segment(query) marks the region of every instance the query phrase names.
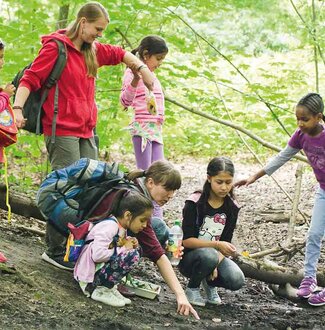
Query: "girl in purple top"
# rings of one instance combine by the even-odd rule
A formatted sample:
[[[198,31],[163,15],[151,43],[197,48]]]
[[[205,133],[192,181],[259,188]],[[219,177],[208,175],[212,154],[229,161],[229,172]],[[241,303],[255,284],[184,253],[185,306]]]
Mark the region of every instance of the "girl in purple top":
[[[138,242],[136,238],[127,236],[128,229],[136,234],[145,229],[152,215],[153,208],[151,200],[140,193],[127,191],[122,197],[113,207],[112,216],[94,225],[85,239],[90,243],[85,245],[78,259],[74,269],[74,277],[78,282],[84,294],[94,300],[116,307],[121,307],[131,303],[131,300],[120,294],[116,286],[121,280],[138,262],[140,258]]]
[[[304,277],[296,294],[302,298],[308,298],[309,305],[320,306],[325,304],[325,289],[318,293],[314,293],[317,289],[316,273],[318,260],[320,255],[321,245],[325,230],[325,128],[322,122],[325,118],[323,101],[320,95],[316,93],[309,93],[300,100],[296,107],[296,115],[298,128],[290,139],[286,148],[267,164],[265,168],[256,173],[247,179],[239,181],[234,185],[239,186],[245,185],[247,186],[266,174],[270,175],[283,165],[302,149],[305,153],[312,167],[317,180],[319,183],[319,187],[316,193],[310,227],[307,238],[306,245],[306,251],[304,269]]]
[[[162,125],[164,121],[164,97],[161,85],[158,79],[153,72],[161,65],[168,52],[168,48],[164,40],[158,36],[148,36],[143,38],[138,47],[130,52],[138,56],[143,63],[143,67],[148,67],[153,74],[154,78],[154,82],[153,93],[156,105],[155,107],[151,107],[148,103],[148,90],[144,84],[141,75],[136,70],[127,69],[124,75],[122,91],[120,97],[121,104],[126,108],[130,106],[134,109],[134,118],[129,127],[131,132],[137,167],[146,171],[153,161],[164,159],[162,131]]]

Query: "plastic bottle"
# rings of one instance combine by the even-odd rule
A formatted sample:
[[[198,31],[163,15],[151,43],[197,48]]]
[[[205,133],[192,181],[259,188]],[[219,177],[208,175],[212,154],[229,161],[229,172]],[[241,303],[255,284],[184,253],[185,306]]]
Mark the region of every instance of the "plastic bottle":
[[[176,266],[179,264],[180,260],[180,249],[182,245],[183,233],[180,220],[175,220],[174,225],[170,228],[169,233],[168,243],[167,250],[167,255],[170,261],[172,266]]]

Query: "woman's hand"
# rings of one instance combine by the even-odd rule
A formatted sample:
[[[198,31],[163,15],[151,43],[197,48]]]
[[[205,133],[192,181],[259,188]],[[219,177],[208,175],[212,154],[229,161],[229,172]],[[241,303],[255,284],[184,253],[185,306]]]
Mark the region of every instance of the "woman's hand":
[[[232,244],[228,242],[224,241],[216,241],[216,245],[215,248],[223,255],[228,257],[229,256],[235,256],[236,254],[236,247]]]
[[[189,302],[184,292],[176,297],[177,301],[177,313],[180,313],[178,314],[187,316],[191,313],[198,321],[200,319],[199,315]]]
[[[15,122],[18,129],[23,128],[25,126],[26,122],[27,119],[23,117],[22,110],[20,109],[13,109],[15,117]]]
[[[4,87],[6,88],[3,88],[2,92],[6,93],[10,98],[13,94],[14,95],[16,88],[13,84],[8,84]]]

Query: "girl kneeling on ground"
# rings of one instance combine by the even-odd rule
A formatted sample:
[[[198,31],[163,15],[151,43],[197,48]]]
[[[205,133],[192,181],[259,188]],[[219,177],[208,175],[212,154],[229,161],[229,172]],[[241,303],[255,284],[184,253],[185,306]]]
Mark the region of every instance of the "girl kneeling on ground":
[[[86,242],[90,241],[83,249],[74,268],[74,276],[85,295],[97,301],[116,307],[121,307],[131,303],[131,300],[120,294],[116,287],[123,277],[130,272],[133,267],[138,263],[140,258],[138,240],[134,237],[126,237],[127,228],[134,233],[139,233],[145,228],[152,215],[153,208],[151,200],[139,193],[127,191],[114,208],[111,217],[96,224],[92,228],[86,238]]]
[[[209,163],[207,169],[207,178],[202,191],[198,191],[191,195],[186,201],[183,210],[183,221],[182,225],[184,234],[183,241],[183,245],[185,248],[183,258],[179,265],[180,272],[190,279],[185,292],[189,301],[192,305],[205,306],[206,302],[213,304],[220,304],[221,300],[217,292],[216,287],[221,287],[232,290],[239,290],[244,284],[244,275],[238,266],[228,257],[236,255],[236,247],[231,242],[237,220],[239,209],[232,198],[233,196],[233,188],[234,166],[230,159],[223,157],[215,157]],[[201,295],[200,288],[201,282],[208,298],[204,299]]]

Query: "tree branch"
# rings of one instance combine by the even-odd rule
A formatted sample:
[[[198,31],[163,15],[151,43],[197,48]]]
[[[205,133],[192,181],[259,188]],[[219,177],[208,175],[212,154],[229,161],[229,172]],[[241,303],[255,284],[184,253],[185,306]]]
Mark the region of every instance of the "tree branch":
[[[265,141],[256,135],[238,125],[235,124],[229,121],[218,118],[210,114],[208,114],[199,110],[194,109],[184,105],[173,99],[165,95],[165,99],[169,102],[174,104],[190,112],[198,115],[208,119],[230,127],[239,131],[247,135],[251,138],[263,145],[263,146],[278,152],[282,150],[282,148],[280,148],[272,144]],[[309,163],[306,157],[300,155],[296,155],[292,158],[295,158],[309,164]]]

